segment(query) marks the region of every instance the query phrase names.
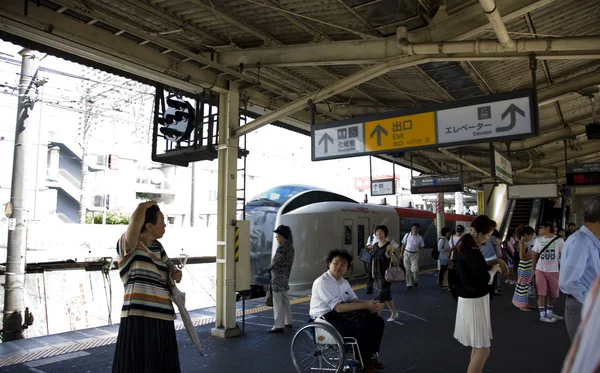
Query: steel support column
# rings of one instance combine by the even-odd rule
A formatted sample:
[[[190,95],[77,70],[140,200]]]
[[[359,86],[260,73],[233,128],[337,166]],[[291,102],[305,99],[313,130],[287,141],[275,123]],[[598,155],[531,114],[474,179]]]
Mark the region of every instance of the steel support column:
[[[219,96],[219,124],[218,167],[217,252],[217,294],[215,327],[211,331],[211,335],[222,338],[229,338],[238,336],[242,333],[236,323],[235,263],[235,237],[236,215],[236,201],[238,140],[229,134],[239,126],[239,110],[240,98],[237,84],[230,83],[228,92]]]

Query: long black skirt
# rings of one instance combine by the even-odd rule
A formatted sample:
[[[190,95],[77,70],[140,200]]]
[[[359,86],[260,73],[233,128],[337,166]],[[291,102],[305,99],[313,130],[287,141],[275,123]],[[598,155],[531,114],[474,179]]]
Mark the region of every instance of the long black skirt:
[[[174,322],[138,316],[128,316],[121,319],[112,369],[112,373],[181,373]]]

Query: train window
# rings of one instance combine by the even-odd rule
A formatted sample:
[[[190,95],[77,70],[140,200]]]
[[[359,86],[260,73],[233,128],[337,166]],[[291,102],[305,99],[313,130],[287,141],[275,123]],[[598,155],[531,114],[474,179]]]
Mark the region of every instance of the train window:
[[[280,206],[288,200],[300,192],[308,190],[313,187],[294,185],[285,185],[283,186],[279,186],[268,190],[251,199],[248,205],[255,206]]]
[[[342,202],[359,203],[347,197],[332,192],[317,190],[304,193],[296,197],[288,203],[289,204],[283,209],[282,214],[288,213],[301,207],[317,203],[325,202],[338,201]]]
[[[359,250],[365,248],[365,241],[364,243],[365,236],[365,226],[363,225],[358,225],[357,228],[357,245],[359,249]]]
[[[352,245],[352,220],[344,220],[344,245]]]

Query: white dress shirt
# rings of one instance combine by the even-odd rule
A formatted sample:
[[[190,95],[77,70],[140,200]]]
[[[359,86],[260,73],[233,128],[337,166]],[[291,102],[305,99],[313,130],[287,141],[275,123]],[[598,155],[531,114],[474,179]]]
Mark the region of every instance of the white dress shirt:
[[[411,233],[407,233],[404,237],[402,241],[402,244],[406,244],[405,251],[412,253],[418,252],[419,250],[425,246],[423,238],[420,234],[414,235]]]
[[[329,271],[327,271],[313,282],[312,293],[310,304],[310,316],[314,319],[321,317],[333,310],[338,303],[347,303],[358,298],[352,289],[348,281],[343,278],[338,281],[331,275]]]

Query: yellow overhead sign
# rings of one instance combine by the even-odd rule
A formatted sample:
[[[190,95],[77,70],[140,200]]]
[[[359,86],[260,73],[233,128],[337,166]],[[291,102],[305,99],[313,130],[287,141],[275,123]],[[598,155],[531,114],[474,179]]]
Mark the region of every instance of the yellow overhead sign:
[[[372,152],[384,150],[391,150],[424,146],[430,146],[436,144],[436,135],[435,112],[428,112],[419,114],[390,118],[373,121],[365,122],[365,151]]]

